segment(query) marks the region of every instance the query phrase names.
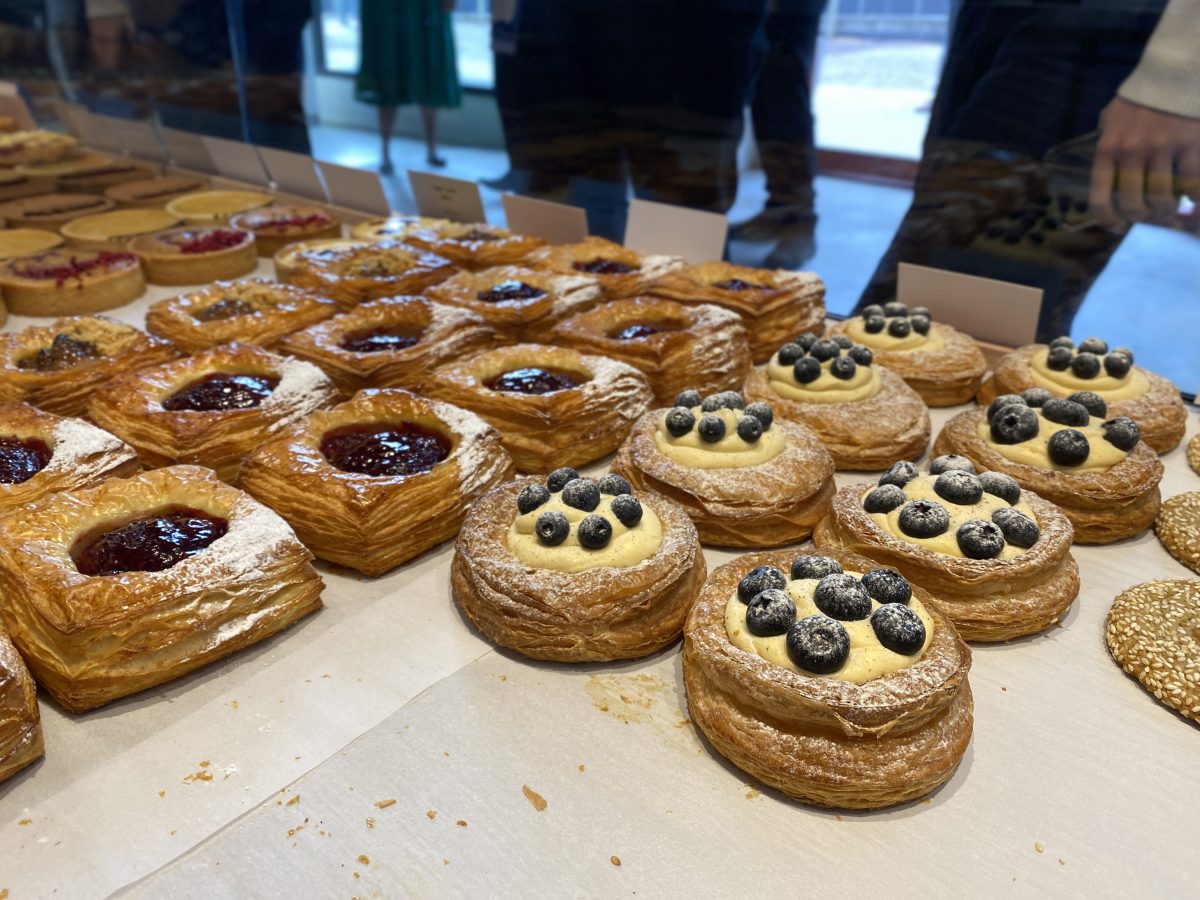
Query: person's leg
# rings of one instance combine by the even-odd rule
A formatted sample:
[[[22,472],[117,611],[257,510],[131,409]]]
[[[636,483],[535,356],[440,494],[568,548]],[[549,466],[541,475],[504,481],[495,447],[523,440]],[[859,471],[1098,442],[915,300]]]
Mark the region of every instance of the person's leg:
[[[433,167],[442,167],[446,166],[446,160],[437,155],[436,140],[436,119],[437,113],[436,108],[422,105],[420,110],[427,151],[427,163]]]
[[[380,172],[384,174],[391,174],[393,170],[390,154],[390,140],[398,107],[392,106],[378,106],[377,111],[379,128],[382,145]]]

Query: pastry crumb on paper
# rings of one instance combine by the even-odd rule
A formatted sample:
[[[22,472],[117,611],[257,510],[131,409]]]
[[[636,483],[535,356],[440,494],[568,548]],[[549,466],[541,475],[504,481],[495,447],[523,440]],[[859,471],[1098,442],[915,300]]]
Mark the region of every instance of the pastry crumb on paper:
[[[620,857],[613,854],[610,858],[610,862],[613,866],[620,867],[622,864]]]
[[[433,809],[429,809],[426,813],[427,818],[431,820],[436,819],[437,814],[437,810]]]
[[[523,794],[537,812],[543,812],[547,807],[547,802],[542,795],[535,791],[527,785],[523,785],[522,790]]]
[[[468,822],[462,819],[456,820],[456,825],[464,828],[468,826]]]
[[[396,803],[396,799],[386,799],[375,802],[375,806],[379,809],[384,809],[390,807]]]
[[[1034,847],[1035,851],[1039,854],[1043,854],[1045,850],[1045,847],[1043,843],[1039,841],[1034,843]]]
[[[364,866],[369,865],[371,861],[369,857],[365,854],[361,854],[357,857],[357,861]]]

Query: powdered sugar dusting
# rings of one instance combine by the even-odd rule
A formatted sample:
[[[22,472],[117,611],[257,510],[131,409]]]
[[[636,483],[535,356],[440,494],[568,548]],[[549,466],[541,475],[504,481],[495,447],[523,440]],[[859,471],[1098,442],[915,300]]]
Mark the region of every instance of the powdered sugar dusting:
[[[552,311],[555,318],[562,318],[579,308],[599,301],[603,290],[598,281],[588,277],[568,275],[560,275],[551,279],[552,290],[555,295]]]
[[[687,265],[686,260],[679,256],[669,255],[651,255],[641,258],[641,272],[650,279],[656,279],[670,272],[683,268]]]
[[[336,397],[336,389],[329,377],[316,365],[291,357],[281,357],[281,361],[275,369],[280,381],[262,407],[273,412],[282,412],[281,417],[271,424],[268,430],[274,432],[294,422],[305,415],[328,404]]]
[[[476,415],[449,404],[432,401],[428,401],[438,419],[460,437],[460,441],[451,458],[458,462],[462,492],[467,495],[473,495],[494,481],[497,469],[504,466],[504,457],[499,452],[499,437],[485,421]]]
[[[257,581],[266,577],[272,560],[282,557],[281,546],[298,541],[290,526],[277,514],[248,495],[242,495],[228,517],[228,532],[210,545],[205,551],[183,561],[173,568],[177,570],[186,568],[188,581],[199,579],[210,588],[214,582],[228,579],[231,575],[238,581]],[[167,569],[163,574],[170,574],[173,569]]]
[[[79,419],[64,419],[57,423],[52,434],[53,454],[50,466],[60,469],[71,469],[88,460],[100,455],[120,453],[125,446],[124,442],[110,433]]]

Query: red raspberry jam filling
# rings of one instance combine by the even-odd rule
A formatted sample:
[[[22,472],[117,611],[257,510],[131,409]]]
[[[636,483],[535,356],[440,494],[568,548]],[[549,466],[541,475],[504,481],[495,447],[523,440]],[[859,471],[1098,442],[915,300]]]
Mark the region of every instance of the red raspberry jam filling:
[[[681,330],[681,326],[668,322],[637,323],[624,326],[609,332],[607,336],[611,339],[624,341],[641,339],[654,334]]]
[[[48,465],[53,454],[48,445],[42,439],[10,437],[0,437],[0,484],[19,484],[29,480]]]
[[[181,506],[171,506],[160,512],[135,520],[116,528],[101,526],[77,540],[71,550],[71,556],[79,573],[90,576],[101,576],[133,571],[155,572],[171,568],[182,560],[200,553],[228,531],[228,520],[202,511]]]
[[[260,231],[283,231],[295,229],[300,230],[324,227],[331,225],[333,221],[326,215],[322,213],[315,213],[311,214],[276,218],[268,220],[257,226]]]
[[[520,281],[511,279],[496,283],[491,288],[477,293],[477,299],[483,302],[492,303],[539,298],[545,296],[546,292],[536,287]]]
[[[614,274],[625,274],[638,271],[638,267],[629,265],[619,261],[597,257],[589,261],[578,261],[573,264],[573,268],[577,271],[595,274],[609,275]]]
[[[81,280],[89,274],[102,271],[118,266],[137,262],[137,257],[127,252],[101,251],[93,255],[81,257],[72,255],[67,263],[53,264],[39,263],[39,261],[49,259],[50,255],[30,257],[19,265],[12,265],[13,273],[24,278],[40,280],[53,280],[59,288],[69,279]]]
[[[449,456],[451,449],[450,441],[445,435],[409,422],[396,424],[363,424],[344,426],[325,433],[320,444],[321,452],[332,465],[344,471],[364,474],[377,477],[414,475],[429,471]]]
[[[86,361],[101,358],[102,354],[97,346],[91,342],[79,340],[62,333],[56,335],[49,346],[41,348],[34,353],[17,361],[17,368],[22,369],[32,369],[40,372],[61,371],[76,367]]]
[[[378,328],[370,330],[354,332],[345,336],[340,345],[342,349],[356,353],[396,352],[417,345],[421,336],[419,332],[411,332],[398,329]]]
[[[166,240],[177,246],[181,254],[195,254],[217,252],[237,247],[243,244],[247,237],[245,232],[229,229],[217,229],[207,232],[191,231],[183,232]]]
[[[193,313],[193,317],[202,322],[225,320],[255,313],[256,309],[253,305],[241,299],[233,297],[225,297]]]
[[[765,285],[749,282],[736,278],[732,278],[724,281],[713,283],[713,287],[723,290],[735,291],[756,290],[764,289]]]
[[[579,383],[572,374],[538,367],[524,367],[505,372],[486,381],[484,385],[492,390],[538,395],[576,387]]]
[[[167,398],[162,403],[163,408],[170,411],[222,411],[246,409],[259,406],[273,391],[280,381],[277,377],[261,375],[221,373],[211,373],[187,385]]]

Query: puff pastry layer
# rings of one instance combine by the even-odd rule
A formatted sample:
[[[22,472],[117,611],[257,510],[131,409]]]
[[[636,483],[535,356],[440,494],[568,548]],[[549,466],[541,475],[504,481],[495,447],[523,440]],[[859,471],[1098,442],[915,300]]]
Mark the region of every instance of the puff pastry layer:
[[[366,301],[383,297],[420,294],[454,274],[458,270],[447,259],[397,241],[383,240],[337,251],[305,255],[297,259],[291,279],[294,283],[334,298],[344,310]]]
[[[595,305],[601,299],[602,291],[595,279],[512,266],[501,266],[478,271],[463,271],[427,291],[429,299],[470,310],[480,317],[503,339],[515,341],[530,341],[547,339],[554,325],[566,317]]]
[[[44,752],[39,709],[36,696],[36,686],[24,663],[6,634],[0,630],[0,783],[12,776],[41,757]]]
[[[489,224],[452,222],[447,220],[415,222],[402,233],[405,242],[448,259],[456,266],[471,270],[478,270],[523,264],[530,254],[542,247],[545,242],[535,236],[517,234]]]
[[[527,264],[533,267],[540,267],[567,274],[584,275],[594,278],[599,282],[607,299],[619,299],[645,293],[649,290],[652,284],[667,273],[683,267],[685,262],[681,257],[665,255],[644,256],[630,249],[598,237],[590,237],[576,244],[547,246],[529,256]]]

